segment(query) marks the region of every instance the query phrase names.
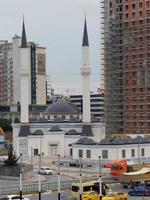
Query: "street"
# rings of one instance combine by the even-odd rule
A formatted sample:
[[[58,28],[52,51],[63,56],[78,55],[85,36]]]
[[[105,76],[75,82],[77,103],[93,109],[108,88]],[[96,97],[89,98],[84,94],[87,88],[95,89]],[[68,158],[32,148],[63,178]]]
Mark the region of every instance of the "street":
[[[56,200],[58,199],[57,192],[53,192],[53,193],[46,194],[42,194],[42,200]],[[113,184],[115,185],[111,185],[110,188],[114,191],[122,192],[127,193],[128,193],[128,189],[126,189],[122,188],[119,184]],[[150,200],[150,197],[145,197],[139,196],[141,197],[131,196],[133,197],[129,196],[128,200]],[[72,192],[67,191],[66,192],[62,192],[62,196],[61,200],[67,200],[69,196],[71,193]],[[31,197],[30,196],[30,200],[38,200],[38,195],[36,195]]]

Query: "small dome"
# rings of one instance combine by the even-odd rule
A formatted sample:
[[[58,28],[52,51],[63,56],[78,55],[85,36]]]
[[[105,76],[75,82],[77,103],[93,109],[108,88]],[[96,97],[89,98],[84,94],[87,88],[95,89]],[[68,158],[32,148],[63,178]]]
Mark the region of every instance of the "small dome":
[[[103,139],[98,143],[101,145],[106,145],[110,144],[110,140],[106,138],[107,139]]]
[[[127,137],[123,139],[123,143],[126,144],[132,144],[133,143],[133,139],[129,136],[127,136]]]
[[[111,144],[115,144],[114,145],[118,144],[119,145],[123,143],[122,139],[120,138],[114,138],[111,140]]]
[[[43,131],[40,129],[36,129],[38,130],[35,130],[33,134],[36,135],[43,135]]]
[[[74,105],[70,102],[65,100],[58,100],[58,101],[53,103],[49,105],[45,112],[45,114],[79,114],[81,113],[79,109]]]
[[[84,138],[80,138],[76,143],[76,144],[89,145],[96,145],[97,143],[93,140],[91,138],[83,137]]]
[[[142,143],[143,139],[143,137],[139,136],[137,136],[137,137],[133,139],[133,143],[137,144],[138,143]]]
[[[79,135],[79,133],[76,133],[78,132],[74,129],[70,129],[65,135]]]

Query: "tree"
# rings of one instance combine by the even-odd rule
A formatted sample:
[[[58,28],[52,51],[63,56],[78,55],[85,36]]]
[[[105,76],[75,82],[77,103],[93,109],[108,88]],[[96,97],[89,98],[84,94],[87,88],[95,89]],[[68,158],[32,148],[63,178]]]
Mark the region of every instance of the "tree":
[[[19,158],[17,158],[15,153],[13,153],[13,149],[11,145],[10,148],[8,150],[8,158],[5,160],[4,161],[5,166],[13,166],[17,165],[17,162]]]

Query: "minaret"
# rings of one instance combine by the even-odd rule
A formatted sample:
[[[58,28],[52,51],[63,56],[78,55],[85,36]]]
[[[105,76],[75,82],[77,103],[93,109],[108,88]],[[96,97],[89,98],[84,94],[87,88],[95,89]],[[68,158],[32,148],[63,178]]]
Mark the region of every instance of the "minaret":
[[[26,34],[24,21],[23,19],[22,36],[21,40],[20,55],[20,95],[21,113],[21,124],[28,124],[29,122],[29,54],[27,46],[27,43]]]
[[[89,124],[91,121],[90,104],[90,81],[91,69],[89,61],[89,48],[88,35],[87,30],[86,19],[85,17],[84,29],[82,45],[82,65],[81,69],[82,81],[83,101],[83,123]]]

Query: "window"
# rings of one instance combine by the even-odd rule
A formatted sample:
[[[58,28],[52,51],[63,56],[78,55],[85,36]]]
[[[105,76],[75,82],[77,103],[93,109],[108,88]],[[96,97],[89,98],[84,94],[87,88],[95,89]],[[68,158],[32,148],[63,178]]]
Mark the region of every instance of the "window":
[[[142,2],[139,2],[139,8],[142,8]]]
[[[128,13],[125,14],[126,19],[128,19]]]
[[[125,5],[125,10],[128,10],[128,5]]]
[[[142,11],[139,11],[139,15],[141,18],[142,15]]]
[[[62,119],[65,119],[65,115],[62,115]]]
[[[135,17],[135,12],[132,12],[132,17]]]
[[[145,153],[144,148],[141,148],[141,156],[145,156]]]
[[[135,7],[135,3],[132,4],[132,9],[135,9],[136,5]]]
[[[102,158],[106,158],[104,159],[108,158],[108,150],[102,150]]]
[[[70,156],[72,156],[72,147],[70,150]]]
[[[146,1],[146,7],[149,7],[150,6],[150,2],[148,1]]]
[[[34,155],[38,155],[38,149],[34,149]]]
[[[83,157],[83,150],[79,149],[79,157]]]
[[[135,157],[135,149],[131,149],[131,157]]]
[[[126,156],[126,152],[123,148],[122,153],[122,158],[125,158]]]
[[[91,150],[87,150],[86,152],[87,156],[87,158],[91,158]]]

